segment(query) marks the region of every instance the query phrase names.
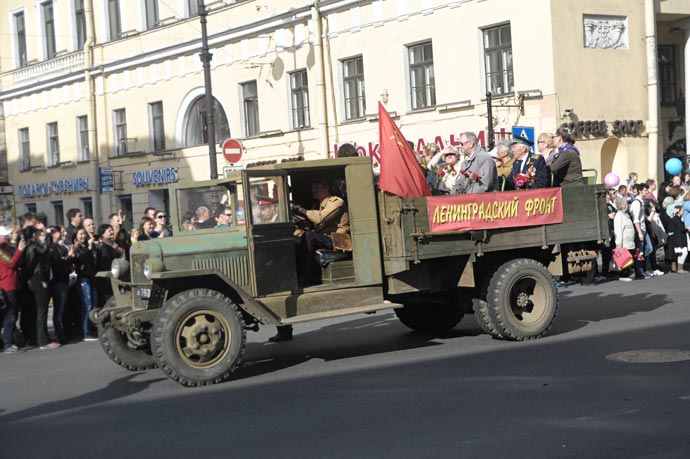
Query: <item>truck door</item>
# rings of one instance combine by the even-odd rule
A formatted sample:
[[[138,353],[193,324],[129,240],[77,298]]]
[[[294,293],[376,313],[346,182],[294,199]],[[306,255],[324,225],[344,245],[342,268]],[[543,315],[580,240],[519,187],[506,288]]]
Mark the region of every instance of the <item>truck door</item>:
[[[293,235],[294,227],[289,215],[287,185],[287,177],[283,171],[245,171],[244,185],[245,189],[245,215],[251,265],[254,276],[254,295],[259,296],[280,292],[289,292],[297,289],[296,256],[295,244]]]

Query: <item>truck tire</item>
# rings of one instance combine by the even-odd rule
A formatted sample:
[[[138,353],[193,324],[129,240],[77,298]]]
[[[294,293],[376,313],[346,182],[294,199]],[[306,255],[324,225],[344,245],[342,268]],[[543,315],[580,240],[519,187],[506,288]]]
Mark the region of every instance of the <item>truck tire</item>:
[[[406,305],[402,308],[395,309],[395,313],[399,320],[406,326],[414,330],[422,332],[442,332],[450,330],[456,326],[464,316],[464,312],[459,304],[432,304],[412,303]]]
[[[478,298],[473,299],[473,304],[475,319],[482,330],[484,332],[495,338],[501,339],[504,336],[499,332],[490,315],[487,302]]]
[[[107,324],[98,324],[98,333],[100,342],[103,349],[106,354],[113,362],[126,369],[132,371],[141,371],[156,368],[156,362],[151,353],[149,342],[144,343],[136,342],[128,337],[127,333],[123,333]],[[115,299],[111,297],[105,305],[103,309],[115,306]]]
[[[487,293],[488,312],[492,322],[505,340],[525,340],[534,339],[544,336],[552,326],[556,318],[558,305],[556,289],[551,275],[544,265],[535,260],[523,258],[509,261],[499,267],[491,279]]]
[[[246,343],[246,334],[244,321],[238,306],[224,295],[214,290],[198,288],[185,291],[173,296],[159,311],[154,321],[152,337],[152,345],[154,357],[159,366],[167,376],[185,386],[200,386],[214,384],[226,381],[242,362]]]

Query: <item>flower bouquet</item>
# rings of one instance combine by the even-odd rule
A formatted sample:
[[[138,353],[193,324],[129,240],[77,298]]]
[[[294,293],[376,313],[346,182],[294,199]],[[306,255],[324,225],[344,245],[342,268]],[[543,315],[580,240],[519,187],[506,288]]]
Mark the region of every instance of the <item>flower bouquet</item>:
[[[472,185],[476,183],[480,182],[480,176],[475,172],[462,169],[460,171],[460,176],[456,184],[454,191],[458,194],[467,194]]]
[[[517,189],[528,189],[536,180],[536,168],[531,164],[524,173],[520,173],[516,174],[514,181],[515,185]]]

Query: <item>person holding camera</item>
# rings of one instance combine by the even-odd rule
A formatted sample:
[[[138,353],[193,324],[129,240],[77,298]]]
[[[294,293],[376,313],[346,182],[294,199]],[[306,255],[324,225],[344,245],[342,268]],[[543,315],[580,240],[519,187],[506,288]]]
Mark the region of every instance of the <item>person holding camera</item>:
[[[26,245],[23,257],[23,272],[29,294],[33,300],[35,319],[34,339],[37,346],[42,350],[58,348],[62,345],[58,342],[49,342],[49,337],[47,331],[47,318],[49,302],[49,284],[51,273],[51,262],[49,253],[52,239],[46,239],[46,232],[41,230],[34,226],[28,226],[21,232]]]
[[[17,295],[20,285],[18,267],[24,250],[26,245],[25,241],[19,241],[17,247],[16,251],[9,244],[8,238],[11,234],[11,230],[3,226],[0,226],[0,295],[2,296],[0,310],[0,330],[4,348],[3,353],[15,353],[21,350],[13,341],[13,337],[18,307]]]
[[[98,295],[95,280],[95,276],[97,272],[97,248],[98,244],[94,237],[90,237],[86,229],[81,228],[75,233],[74,243],[74,260],[76,267],[77,278],[80,289],[82,302],[82,332],[84,341],[94,341],[98,340],[96,334],[91,332],[90,325],[89,313],[92,309],[97,308]]]

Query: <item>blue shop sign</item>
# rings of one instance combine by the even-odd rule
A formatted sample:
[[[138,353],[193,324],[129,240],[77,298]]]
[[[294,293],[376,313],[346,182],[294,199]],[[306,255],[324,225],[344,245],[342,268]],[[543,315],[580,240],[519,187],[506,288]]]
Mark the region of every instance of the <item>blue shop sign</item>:
[[[178,167],[169,167],[167,168],[163,168],[149,169],[141,171],[136,171],[132,173],[132,182],[135,186],[150,185],[163,184],[177,182],[179,179]]]
[[[61,193],[68,194],[72,193],[89,191],[89,177],[81,177],[76,178],[50,181],[24,185],[18,185],[19,198],[27,198],[45,196]]]

